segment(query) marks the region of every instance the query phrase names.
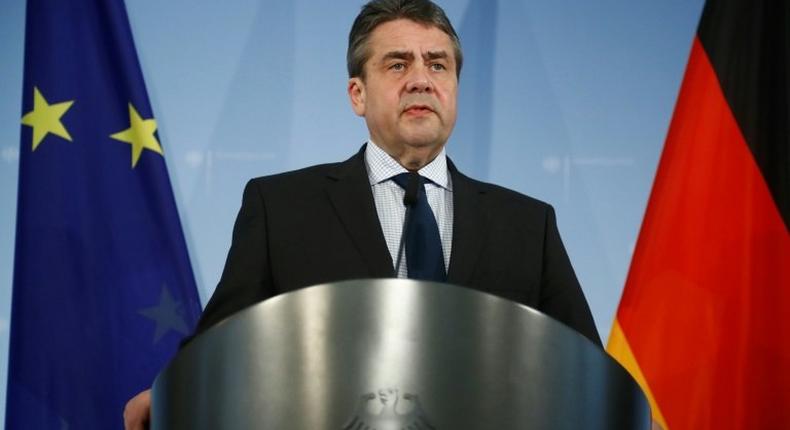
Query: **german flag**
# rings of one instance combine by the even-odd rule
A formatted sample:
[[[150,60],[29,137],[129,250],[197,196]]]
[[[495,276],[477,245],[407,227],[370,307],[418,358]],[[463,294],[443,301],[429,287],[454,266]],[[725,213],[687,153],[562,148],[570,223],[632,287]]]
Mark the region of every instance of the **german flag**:
[[[665,429],[767,429],[790,428],[790,194],[790,2],[784,0],[709,0],[705,5],[653,187],[628,277],[607,348],[636,378],[650,399],[654,421]]]

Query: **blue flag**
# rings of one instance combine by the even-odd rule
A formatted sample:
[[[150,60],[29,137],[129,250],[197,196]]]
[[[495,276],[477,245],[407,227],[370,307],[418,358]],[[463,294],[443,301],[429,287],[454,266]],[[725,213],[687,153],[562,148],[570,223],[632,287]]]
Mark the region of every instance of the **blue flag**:
[[[28,0],[27,11],[20,167],[6,418],[6,429],[121,429],[123,404],[133,395],[150,386],[156,374],[176,351],[180,339],[191,331],[201,311],[198,296],[154,118],[141,73],[123,0]]]

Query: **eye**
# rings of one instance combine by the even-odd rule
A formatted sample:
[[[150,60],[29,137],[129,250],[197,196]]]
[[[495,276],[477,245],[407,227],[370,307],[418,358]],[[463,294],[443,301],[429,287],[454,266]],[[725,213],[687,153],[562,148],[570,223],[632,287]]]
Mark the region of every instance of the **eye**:
[[[437,71],[441,71],[446,70],[446,66],[444,64],[438,63],[432,63],[430,66],[432,70]]]
[[[404,64],[406,63],[394,63],[388,68],[395,71],[400,71],[405,70],[406,65]]]

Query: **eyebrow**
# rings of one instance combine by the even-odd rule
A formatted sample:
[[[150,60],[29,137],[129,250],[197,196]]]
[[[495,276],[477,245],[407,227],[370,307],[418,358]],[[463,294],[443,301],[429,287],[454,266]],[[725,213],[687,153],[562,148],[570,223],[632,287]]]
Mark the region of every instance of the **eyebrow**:
[[[383,57],[382,61],[387,61],[393,59],[412,61],[415,57],[413,53],[409,51],[391,51],[386,53]],[[423,59],[428,60],[444,59],[448,58],[447,52],[443,50],[438,51],[428,51],[423,55]]]
[[[383,61],[386,61],[394,59],[404,60],[411,61],[414,59],[414,55],[408,51],[391,51],[386,53],[383,57]]]
[[[449,58],[447,52],[443,51],[428,51],[424,56],[423,54],[423,58],[427,60],[445,59]]]

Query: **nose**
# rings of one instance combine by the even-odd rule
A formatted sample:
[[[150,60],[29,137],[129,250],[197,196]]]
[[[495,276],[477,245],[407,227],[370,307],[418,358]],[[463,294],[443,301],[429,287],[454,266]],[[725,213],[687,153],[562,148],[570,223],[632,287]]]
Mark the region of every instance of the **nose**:
[[[407,83],[407,92],[431,92],[433,89],[433,83],[427,73],[427,70],[423,67],[418,67],[413,69],[411,74]]]

